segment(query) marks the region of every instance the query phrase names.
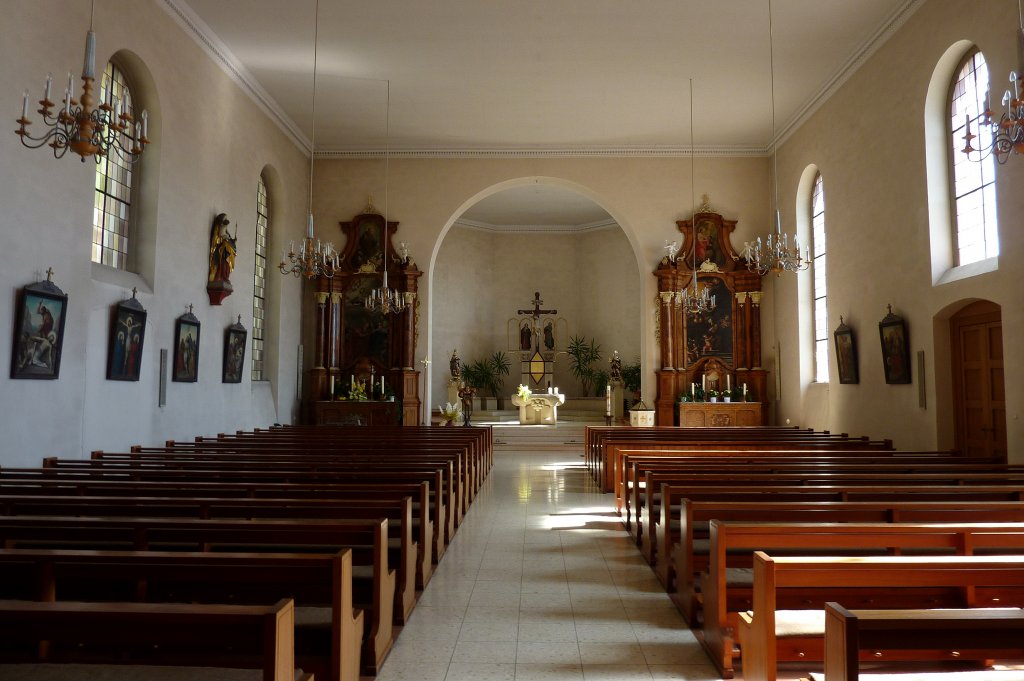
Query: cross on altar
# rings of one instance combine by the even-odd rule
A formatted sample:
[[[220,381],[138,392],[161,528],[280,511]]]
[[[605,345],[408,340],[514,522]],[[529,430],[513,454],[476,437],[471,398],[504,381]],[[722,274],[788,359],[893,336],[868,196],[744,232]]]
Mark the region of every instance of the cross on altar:
[[[522,315],[531,315],[535,322],[539,321],[541,314],[557,314],[557,310],[545,310],[541,309],[541,305],[543,305],[543,300],[540,299],[539,292],[535,292],[535,296],[533,302],[534,306],[534,310],[526,309],[521,309],[517,311],[517,314]]]

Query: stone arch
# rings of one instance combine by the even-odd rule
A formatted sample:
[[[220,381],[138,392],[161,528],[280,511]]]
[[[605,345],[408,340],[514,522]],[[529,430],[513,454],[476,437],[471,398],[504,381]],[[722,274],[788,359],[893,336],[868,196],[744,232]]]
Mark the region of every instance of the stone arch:
[[[427,272],[426,323],[421,332],[426,335],[425,354],[430,358],[433,352],[435,287],[433,282],[435,267],[442,244],[458,218],[469,208],[485,198],[509,189],[541,184],[571,190],[588,198],[603,209],[613,218],[625,235],[633,252],[640,277],[640,299],[636,301],[640,311],[640,360],[643,367],[653,367],[647,340],[651,331],[652,317],[644,312],[650,307],[644,295],[647,289],[643,276],[651,268],[643,256],[636,229],[617,207],[608,198],[588,187],[566,179],[550,176],[524,176],[495,183],[466,198],[451,214],[438,234],[431,251]],[[424,423],[429,423],[430,411],[439,398],[430,394],[433,367],[429,364],[424,367],[425,379],[425,393],[422,397]]]

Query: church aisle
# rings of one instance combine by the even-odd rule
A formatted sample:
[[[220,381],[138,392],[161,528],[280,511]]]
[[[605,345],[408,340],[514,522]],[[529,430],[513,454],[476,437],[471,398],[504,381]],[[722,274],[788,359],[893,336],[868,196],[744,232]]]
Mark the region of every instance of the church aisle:
[[[692,681],[717,678],[716,672],[653,574],[628,537],[612,507],[611,496],[597,492],[577,453],[509,451],[497,451],[494,468],[377,678],[381,681],[548,681],[686,679]]]

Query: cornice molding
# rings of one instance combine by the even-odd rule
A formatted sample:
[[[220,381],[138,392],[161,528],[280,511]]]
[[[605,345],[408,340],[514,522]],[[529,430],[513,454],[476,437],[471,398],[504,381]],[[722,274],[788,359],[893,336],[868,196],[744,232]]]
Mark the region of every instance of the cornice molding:
[[[285,134],[289,139],[307,155],[311,152],[311,142],[271,96],[248,71],[213,31],[184,0],[155,0],[207,54],[257,105]]]
[[[905,0],[893,12],[878,30],[861,45],[851,56],[825,83],[781,128],[766,148],[769,152],[786,141],[863,66],[866,61],[878,51],[906,22],[913,14],[925,4],[926,0]]]
[[[455,226],[491,233],[533,233],[556,234],[577,234],[596,231],[619,226],[614,219],[609,218],[603,220],[575,225],[500,225],[465,219],[458,219],[454,222]]]
[[[681,145],[650,145],[646,146],[555,147],[462,149],[418,148],[393,148],[387,151],[389,158],[546,158],[615,157],[688,158],[691,154],[690,146]],[[692,150],[695,157],[762,157],[768,155],[769,147],[743,146],[697,146]],[[370,159],[383,157],[384,149],[326,149],[315,152],[316,159]]]

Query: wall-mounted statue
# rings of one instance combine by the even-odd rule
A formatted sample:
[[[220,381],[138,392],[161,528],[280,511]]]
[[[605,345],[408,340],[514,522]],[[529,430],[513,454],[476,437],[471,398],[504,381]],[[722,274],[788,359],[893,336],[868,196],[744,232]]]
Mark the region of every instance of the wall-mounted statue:
[[[223,300],[234,291],[229,279],[235,264],[237,233],[233,237],[228,230],[230,222],[225,213],[220,213],[215,217],[211,228],[210,243],[210,257],[207,289],[211,305],[220,305]]]

